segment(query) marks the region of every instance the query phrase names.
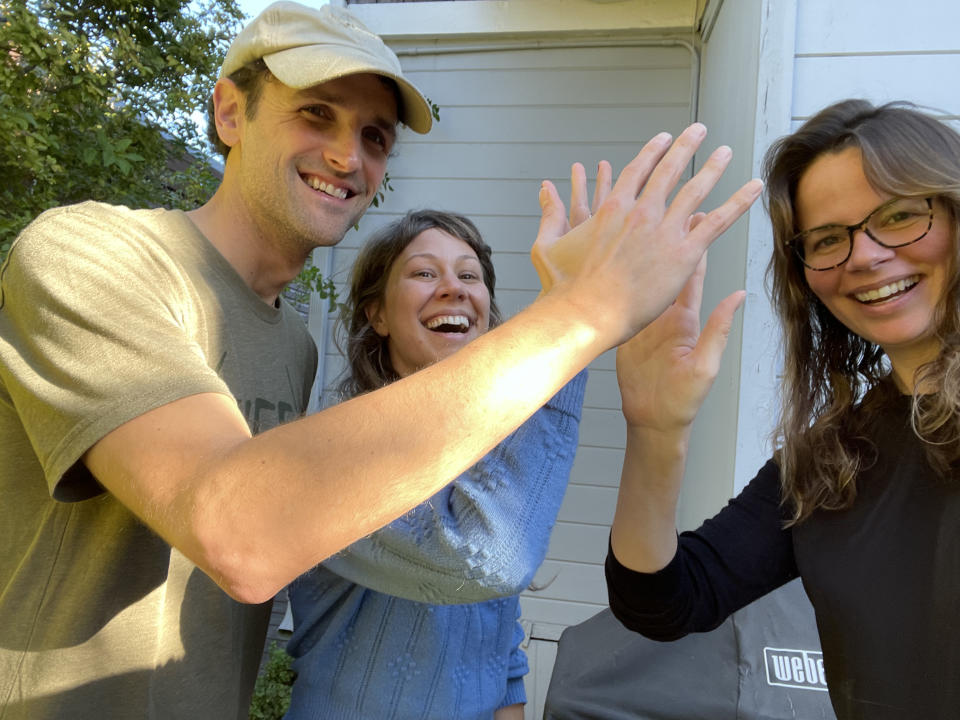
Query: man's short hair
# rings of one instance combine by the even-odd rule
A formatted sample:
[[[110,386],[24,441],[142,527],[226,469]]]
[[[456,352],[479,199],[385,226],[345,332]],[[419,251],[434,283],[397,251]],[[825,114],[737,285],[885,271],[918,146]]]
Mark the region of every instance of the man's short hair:
[[[245,65],[234,71],[228,77],[237,87],[245,97],[245,106],[244,115],[249,120],[255,116],[264,85],[273,78],[265,62],[261,58]],[[216,127],[214,102],[212,95],[208,101],[207,112],[207,137],[212,146],[225,160],[230,150],[230,146],[226,145],[220,137]]]

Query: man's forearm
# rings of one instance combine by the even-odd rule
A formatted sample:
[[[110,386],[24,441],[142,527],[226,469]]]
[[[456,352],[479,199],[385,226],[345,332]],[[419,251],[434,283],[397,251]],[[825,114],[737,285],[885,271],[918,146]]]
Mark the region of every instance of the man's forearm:
[[[528,586],[547,550],[549,535],[565,492],[577,445],[579,420],[587,374],[582,371],[515,431],[444,489],[403,517],[403,521],[393,523],[328,558],[324,567],[353,582],[376,591],[420,602],[437,603],[476,602],[521,592]]]
[[[230,400],[224,397],[216,408],[205,397],[187,398],[143,416],[111,433],[88,453],[87,464],[104,485],[167,540],[194,561],[235,598],[250,602],[264,601],[299,574],[429,498],[500,442],[606,347],[600,332],[573,314],[558,296],[546,296],[516,317],[449,358],[385,388],[251,438],[239,432],[240,418],[232,426],[217,414],[228,411]]]
[[[303,571],[424,501],[488,452],[600,353],[632,337],[675,299],[712,241],[746,210],[760,192],[760,183],[750,182],[693,226],[688,221],[729,161],[729,149],[719,148],[668,204],[669,195],[702,140],[706,129],[694,124],[670,146],[668,135],[653,139],[626,168],[595,216],[558,238],[566,222],[553,203],[547,203],[534,253],[542,276],[550,277],[551,290],[525,311],[447,359],[381,390],[252,438],[231,397],[206,395],[179,400],[138,417],[103,437],[84,459],[101,484],[236,597],[250,601],[264,600]]]

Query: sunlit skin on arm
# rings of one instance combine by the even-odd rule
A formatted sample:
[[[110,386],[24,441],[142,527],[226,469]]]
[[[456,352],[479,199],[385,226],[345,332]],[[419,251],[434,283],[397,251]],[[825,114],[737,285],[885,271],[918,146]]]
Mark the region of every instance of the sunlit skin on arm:
[[[208,393],[181,399],[134,419],[105,436],[83,458],[93,473],[110,492],[212,577],[227,593],[244,602],[262,602],[310,567],[424,501],[482,457],[600,353],[624,341],[657,317],[678,293],[709,244],[750,206],[759,193],[760,184],[753,180],[691,229],[689,218],[723,172],[730,154],[716,153],[667,205],[667,198],[704,136],[703,126],[692,126],[671,146],[668,137],[654,138],[629,165],[593,217],[559,238],[569,221],[559,198],[547,200],[534,255],[541,277],[550,277],[550,290],[525,310],[455,354],[385,388],[251,438],[233,398]]]

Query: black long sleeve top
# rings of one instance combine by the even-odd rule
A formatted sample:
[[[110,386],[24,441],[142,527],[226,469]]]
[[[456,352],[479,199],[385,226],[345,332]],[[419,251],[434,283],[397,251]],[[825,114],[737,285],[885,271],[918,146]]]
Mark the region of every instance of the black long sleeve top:
[[[839,720],[960,718],[960,477],[942,478],[934,472],[909,424],[910,400],[906,395],[871,419],[877,459],[857,477],[858,496],[852,508],[840,511],[819,510],[798,526],[783,528],[788,511],[781,503],[779,469],[770,460],[736,498],[697,530],[680,534],[677,554],[667,567],[654,574],[631,572],[609,552],[606,569],[611,609],[624,625],[653,639],[668,640],[717,627],[729,614],[799,575],[815,609],[830,697]]]

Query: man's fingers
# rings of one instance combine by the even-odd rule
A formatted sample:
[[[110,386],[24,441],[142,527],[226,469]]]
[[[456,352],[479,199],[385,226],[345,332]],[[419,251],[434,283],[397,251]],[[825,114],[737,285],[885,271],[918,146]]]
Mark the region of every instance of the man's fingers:
[[[668,150],[670,146],[671,138],[670,133],[662,132],[650,140],[622,171],[612,189],[611,194],[633,201],[640,193],[657,164]]]
[[[713,151],[699,171],[678,190],[666,213],[667,222],[672,222],[682,217],[684,221],[697,211],[702,202],[714,187],[726,169],[732,157],[732,153],[729,147],[721,146]]]
[[[644,197],[655,203],[664,203],[684,174],[692,159],[706,136],[706,127],[699,123],[694,123],[680,134],[660,160],[650,175],[644,190]]]
[[[724,232],[742,215],[747,211],[763,190],[763,183],[758,179],[753,179],[745,184],[725,202],[720,206],[707,214],[689,233],[688,238],[705,248]]]

